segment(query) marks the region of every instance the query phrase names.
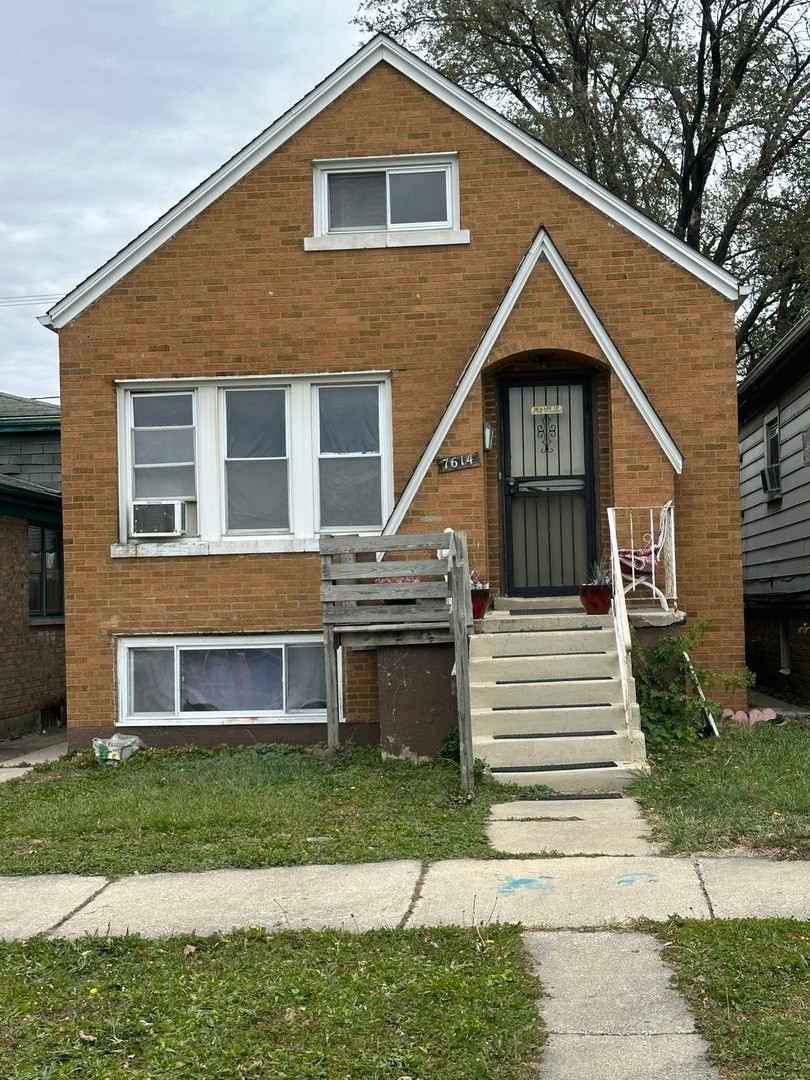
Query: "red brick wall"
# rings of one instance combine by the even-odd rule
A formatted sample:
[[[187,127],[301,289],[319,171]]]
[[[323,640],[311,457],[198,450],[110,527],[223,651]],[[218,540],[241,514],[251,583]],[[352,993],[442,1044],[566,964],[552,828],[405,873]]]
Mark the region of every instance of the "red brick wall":
[[[0,650],[0,737],[33,729],[39,710],[55,708],[65,703],[65,686],[64,626],[57,623],[31,624],[28,613],[28,525],[26,521],[0,516],[0,610],[2,614],[2,646]]]
[[[538,226],[542,223],[686,457],[683,476],[673,481],[672,470],[618,382],[605,374],[604,359],[547,264],[540,262],[492,354],[493,370],[505,371],[513,354],[575,354],[570,363],[599,368],[599,427],[613,458],[600,457],[600,503],[658,504],[676,494],[682,607],[715,620],[704,651],[715,665],[735,670],[743,663],[732,305],[384,64],[374,70],[60,333],[67,581],[70,610],[68,694],[77,738],[112,725],[115,715],[114,634],[140,632],[268,632],[319,627],[317,555],[274,555],[111,560],[108,546],[118,539],[115,379],[151,377],[284,374],[379,369],[391,370],[396,494],[401,492]],[[312,233],[312,159],[432,152],[459,152],[462,227],[471,229],[471,245],[305,253],[302,239]],[[460,527],[469,533],[471,560],[497,582],[499,522],[490,455],[485,467],[442,477],[433,468],[405,520],[408,531]],[[445,452],[481,450],[484,396],[478,383],[446,441]],[[359,657],[346,702],[350,719],[376,719],[375,669],[371,659]]]

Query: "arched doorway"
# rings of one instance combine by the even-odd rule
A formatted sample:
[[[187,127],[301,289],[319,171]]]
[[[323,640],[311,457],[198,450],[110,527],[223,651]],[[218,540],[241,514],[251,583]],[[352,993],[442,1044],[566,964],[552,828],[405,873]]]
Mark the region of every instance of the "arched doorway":
[[[500,435],[498,460],[502,581],[503,591],[510,596],[529,596],[576,594],[599,550],[599,430],[597,402],[599,388],[607,390],[608,374],[589,358],[567,354],[524,356],[506,359],[487,375],[494,376],[497,405],[497,422]]]

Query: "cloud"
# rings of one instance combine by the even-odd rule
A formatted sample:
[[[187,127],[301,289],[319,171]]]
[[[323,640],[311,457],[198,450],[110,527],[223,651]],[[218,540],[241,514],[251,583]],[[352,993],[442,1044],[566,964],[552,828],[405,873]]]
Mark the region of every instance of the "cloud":
[[[67,292],[119,250],[299,99],[357,48],[360,34],[351,23],[357,0],[140,0],[136,3],[117,0],[38,0],[32,3],[6,5],[0,51],[0,93],[6,106],[0,114],[0,296]],[[57,392],[56,336],[37,324],[38,307],[0,308],[0,390],[34,396]]]

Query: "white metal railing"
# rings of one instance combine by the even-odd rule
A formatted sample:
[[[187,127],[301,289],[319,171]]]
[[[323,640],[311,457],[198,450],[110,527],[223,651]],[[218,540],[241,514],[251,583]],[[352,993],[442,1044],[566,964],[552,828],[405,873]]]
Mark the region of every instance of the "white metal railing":
[[[611,540],[611,559],[613,566],[614,592],[635,593],[634,598],[645,598],[643,590],[648,589],[664,611],[677,607],[677,590],[674,506],[671,501],[660,507],[611,507],[607,510]]]
[[[617,539],[615,508],[607,508],[610,539],[611,567],[611,575],[614,583],[612,608],[623,692],[623,698],[628,725],[630,721],[629,712],[632,673],[631,660],[632,641],[624,590],[621,586],[622,576]]]

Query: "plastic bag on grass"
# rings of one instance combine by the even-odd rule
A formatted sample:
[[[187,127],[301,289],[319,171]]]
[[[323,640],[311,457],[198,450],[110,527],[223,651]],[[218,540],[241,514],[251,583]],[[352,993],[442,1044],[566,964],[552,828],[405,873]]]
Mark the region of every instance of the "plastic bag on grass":
[[[117,734],[108,739],[94,738],[92,742],[94,752],[97,762],[104,764],[120,764],[141,748],[146,748],[146,744],[137,736]]]

